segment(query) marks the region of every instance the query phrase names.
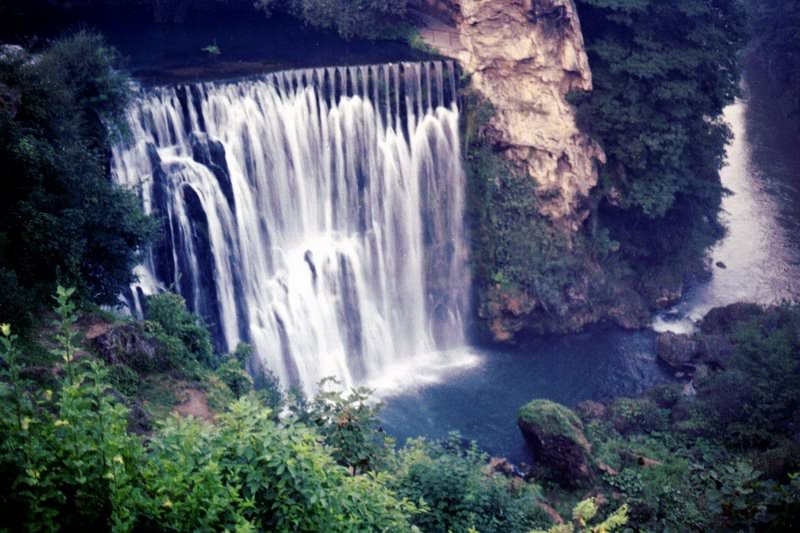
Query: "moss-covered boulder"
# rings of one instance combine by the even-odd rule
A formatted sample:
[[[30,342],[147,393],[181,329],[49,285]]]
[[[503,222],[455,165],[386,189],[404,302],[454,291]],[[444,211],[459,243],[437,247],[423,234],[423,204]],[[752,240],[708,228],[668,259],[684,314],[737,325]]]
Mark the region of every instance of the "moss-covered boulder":
[[[583,432],[583,425],[579,417],[569,408],[548,400],[533,400],[521,408],[518,415],[518,425],[526,441],[533,451],[536,461],[550,472],[555,480],[566,486],[577,486],[593,478],[592,462],[590,456],[591,448]]]

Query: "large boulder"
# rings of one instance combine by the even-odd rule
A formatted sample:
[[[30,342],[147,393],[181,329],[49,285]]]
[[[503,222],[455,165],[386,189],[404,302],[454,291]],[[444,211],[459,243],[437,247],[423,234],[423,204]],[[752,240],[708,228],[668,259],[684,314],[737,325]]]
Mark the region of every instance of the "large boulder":
[[[658,335],[656,342],[656,352],[659,360],[674,369],[683,371],[693,369],[693,361],[699,350],[698,342],[692,336],[670,332],[666,332]]]
[[[518,425],[526,441],[534,453],[535,459],[553,475],[554,479],[563,485],[573,487],[581,485],[594,477],[590,456],[591,448],[583,432],[583,425],[579,417],[569,408],[548,400],[534,400],[519,409]]]

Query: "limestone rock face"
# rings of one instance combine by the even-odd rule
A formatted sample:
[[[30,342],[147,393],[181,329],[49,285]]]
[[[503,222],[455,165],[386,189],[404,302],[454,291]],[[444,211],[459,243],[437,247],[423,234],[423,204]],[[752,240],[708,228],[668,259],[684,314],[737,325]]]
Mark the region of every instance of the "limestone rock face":
[[[461,0],[457,29],[461,48],[442,51],[457,58],[465,71],[472,75],[472,85],[494,105],[495,112],[490,131],[493,142],[503,149],[520,170],[527,172],[541,186],[542,213],[555,221],[569,222],[573,231],[587,214],[580,201],[598,181],[595,160],[605,161],[605,155],[600,147],[577,128],[573,110],[564,97],[572,90],[592,90],[592,79],[574,0]]]

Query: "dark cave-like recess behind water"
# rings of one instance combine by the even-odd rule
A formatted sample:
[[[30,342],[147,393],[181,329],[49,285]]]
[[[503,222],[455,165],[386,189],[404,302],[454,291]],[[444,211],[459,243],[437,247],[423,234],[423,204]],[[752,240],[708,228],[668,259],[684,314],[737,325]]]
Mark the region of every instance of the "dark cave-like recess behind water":
[[[0,41],[30,46],[72,31],[83,29],[98,31],[122,54],[134,78],[145,83],[162,83],[231,78],[272,71],[325,66],[372,64],[430,59],[431,55],[412,48],[400,41],[345,40],[332,31],[316,29],[286,14],[274,13],[268,17],[254,10],[221,9],[215,12],[190,12],[185,21],[178,23],[156,23],[150,10],[135,6],[118,9],[100,6],[92,9],[50,10],[22,21],[0,21]],[[215,56],[202,49],[215,44],[221,53]]]

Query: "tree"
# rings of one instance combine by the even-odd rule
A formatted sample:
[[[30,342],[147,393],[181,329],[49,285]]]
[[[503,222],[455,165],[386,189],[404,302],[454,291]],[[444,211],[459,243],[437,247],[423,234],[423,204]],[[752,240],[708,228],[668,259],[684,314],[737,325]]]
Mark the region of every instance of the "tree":
[[[5,179],[0,202],[0,316],[15,322],[23,321],[37,306],[46,301],[57,280],[76,286],[82,299],[104,304],[114,304],[121,290],[133,280],[132,268],[137,263],[137,251],[147,243],[153,231],[153,224],[142,212],[134,195],[113,185],[109,178],[109,155],[111,142],[126,132],[124,112],[131,94],[127,77],[118,68],[118,56],[97,34],[79,32],[55,42],[39,55],[33,56],[23,51],[7,53],[0,58],[0,161]]]
[[[632,266],[641,272],[666,265],[677,271],[695,265],[710,244],[723,233],[717,217],[723,191],[719,178],[729,131],[721,116],[724,107],[732,102],[737,93],[740,73],[736,55],[744,40],[744,20],[737,0],[679,0],[667,2],[655,0],[579,0],[578,5],[594,80],[593,93],[573,95],[580,126],[602,144],[609,161],[601,170],[600,188],[595,192],[601,224],[610,230],[612,239],[621,242],[621,251]]]
[[[782,86],[785,103],[788,109],[788,114],[796,117],[800,116],[800,4],[792,0],[764,0],[747,3],[748,17],[753,38],[752,46],[757,55],[765,58],[769,72]],[[800,135],[800,125],[796,131]]]

